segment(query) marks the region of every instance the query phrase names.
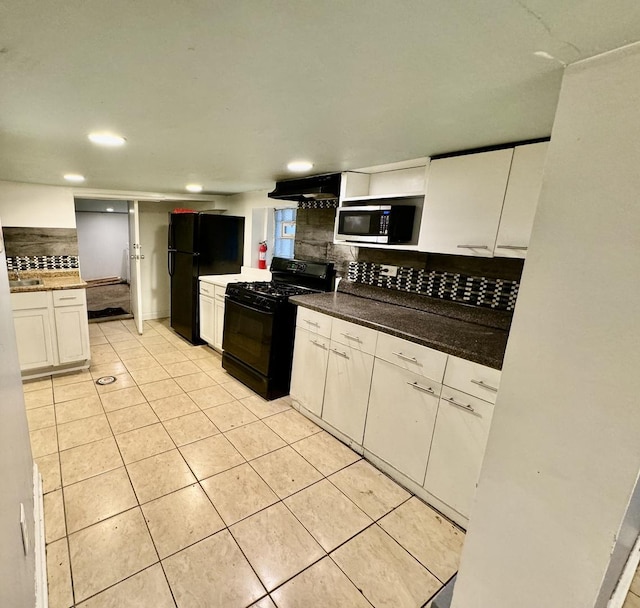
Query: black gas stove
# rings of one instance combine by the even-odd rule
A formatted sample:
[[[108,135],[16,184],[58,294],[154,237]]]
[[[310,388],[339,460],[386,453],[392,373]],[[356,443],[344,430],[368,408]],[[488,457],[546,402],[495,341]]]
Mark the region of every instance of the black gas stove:
[[[283,396],[289,392],[297,307],[288,301],[289,296],[333,290],[334,274],[333,263],[319,263],[275,257],[271,263],[272,282],[231,283],[227,285],[223,342],[223,367],[231,374],[267,400]]]

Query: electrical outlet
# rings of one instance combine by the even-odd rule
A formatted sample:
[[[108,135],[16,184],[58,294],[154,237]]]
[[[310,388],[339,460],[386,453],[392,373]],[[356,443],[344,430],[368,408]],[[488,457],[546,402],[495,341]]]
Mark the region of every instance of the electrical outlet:
[[[397,276],[398,268],[397,266],[387,265],[381,265],[381,268],[380,273],[386,276],[391,277],[395,277]]]
[[[24,554],[27,555],[29,550],[29,540],[27,524],[25,515],[24,504],[20,502],[20,525],[23,544]]]

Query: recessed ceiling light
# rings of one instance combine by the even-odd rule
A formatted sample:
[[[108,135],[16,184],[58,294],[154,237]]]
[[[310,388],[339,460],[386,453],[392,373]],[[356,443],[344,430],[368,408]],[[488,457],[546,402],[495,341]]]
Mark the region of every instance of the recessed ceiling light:
[[[106,146],[111,147],[116,147],[124,145],[126,141],[124,137],[114,134],[106,132],[93,132],[88,135],[89,140],[94,143],[98,145]]]
[[[198,193],[202,192],[203,188],[203,186],[199,184],[189,184],[186,186],[186,190],[193,193]]]
[[[83,182],[85,181],[85,177],[79,174],[66,174],[63,176],[66,181],[77,183]]]
[[[105,211],[110,212],[114,212],[114,208],[110,207],[109,207],[105,209],[107,210]]]
[[[293,161],[288,163],[287,167],[289,171],[296,172],[304,172],[308,171],[313,167],[313,163],[306,161]]]

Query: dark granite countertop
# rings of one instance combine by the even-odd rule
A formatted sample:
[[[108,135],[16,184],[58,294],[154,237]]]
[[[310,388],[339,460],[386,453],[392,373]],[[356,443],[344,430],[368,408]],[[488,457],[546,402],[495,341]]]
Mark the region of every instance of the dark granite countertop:
[[[497,369],[501,369],[511,320],[511,314],[401,292],[342,281],[337,292],[324,293],[291,297],[290,302],[301,306],[405,339],[434,349]]]

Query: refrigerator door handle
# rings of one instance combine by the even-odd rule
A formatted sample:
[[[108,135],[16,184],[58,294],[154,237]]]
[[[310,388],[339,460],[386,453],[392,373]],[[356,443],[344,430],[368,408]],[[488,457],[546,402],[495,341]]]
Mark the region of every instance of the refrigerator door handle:
[[[176,251],[175,249],[169,249],[168,252],[168,272],[170,277],[172,277],[174,273],[175,265],[175,260],[174,255]]]

